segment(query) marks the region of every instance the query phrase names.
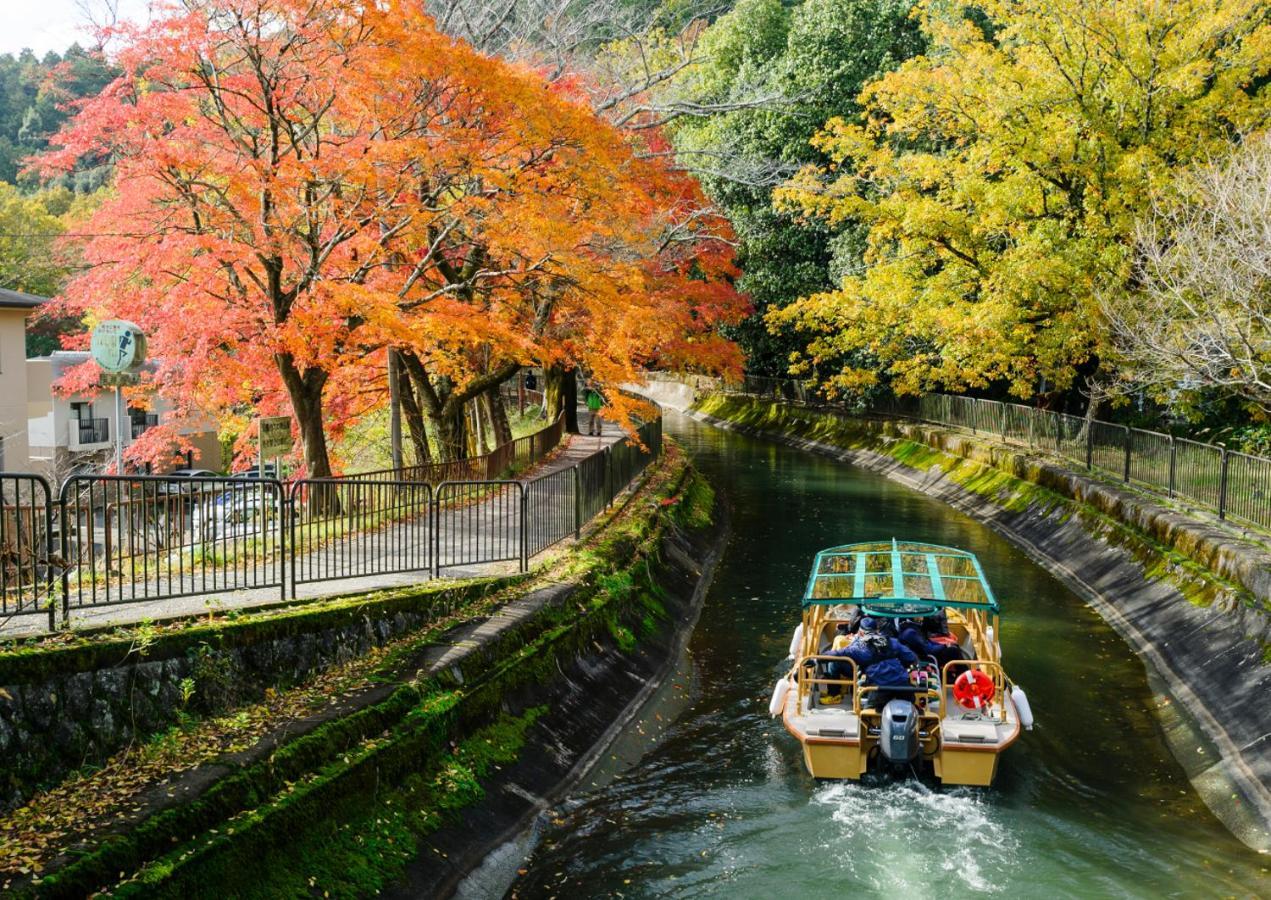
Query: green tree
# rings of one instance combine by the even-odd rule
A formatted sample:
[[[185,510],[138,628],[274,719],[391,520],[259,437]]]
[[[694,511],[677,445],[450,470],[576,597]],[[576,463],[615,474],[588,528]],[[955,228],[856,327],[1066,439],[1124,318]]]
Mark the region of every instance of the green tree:
[[[738,262],[744,273],[740,285],[761,313],[831,287],[833,274],[859,266],[863,244],[859,226],[850,221],[825,222],[773,207],[773,190],[802,165],[829,162],[811,140],[829,118],[840,117],[855,121],[861,113],[856,99],[864,84],[922,50],[924,43],[909,0],[810,0],[788,9],[778,0],[744,0],[710,27],[701,44],[710,62],[693,73],[704,102],[724,104],[758,94],[787,97],[789,101],[680,122],[673,134],[682,162],[699,173],[709,194],[727,213],[740,239]],[[735,336],[746,352],[749,371],[784,375],[791,355],[803,347],[798,335],[770,333],[760,314],[740,325]]]
[[[66,272],[64,257],[57,249],[56,242],[65,229],[60,219],[50,209],[50,203],[59,204],[61,192],[43,192],[33,195],[24,195],[12,184],[0,183],[0,287],[48,297],[58,291]]]
[[[1006,384],[1015,396],[1030,397],[1043,384],[1062,389],[1098,369],[1108,340],[1094,298],[1125,289],[1133,274],[1133,231],[1155,191],[1168,188],[1191,161],[1225,153],[1236,136],[1267,125],[1271,60],[1271,11],[1262,0],[1179,0],[1169,4],[1059,0],[1043,4],[1013,0],[984,0],[974,6],[947,0],[926,0],[919,10],[931,49],[865,88],[868,122],[833,118],[816,142],[830,163],[808,168],[777,196],[782,208],[830,225],[862,220],[869,225],[866,271],[847,275],[835,289],[813,293],[768,319],[806,342],[799,365],[810,372],[826,359],[847,359],[830,381],[838,388],[857,389],[878,383],[880,372],[905,392],[937,387],[959,390]],[[851,365],[855,353],[867,353],[877,365]]]

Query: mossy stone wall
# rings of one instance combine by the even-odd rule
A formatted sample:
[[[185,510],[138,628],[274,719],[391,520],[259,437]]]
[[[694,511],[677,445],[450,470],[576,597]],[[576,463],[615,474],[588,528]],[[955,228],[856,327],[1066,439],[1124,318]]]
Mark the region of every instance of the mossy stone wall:
[[[0,811],[17,807],[37,788],[60,779],[76,768],[101,761],[131,742],[165,729],[183,712],[213,713],[260,699],[267,689],[295,685],[333,666],[359,657],[505,585],[499,579],[485,579],[458,586],[426,585],[257,614],[155,628],[145,625],[114,632],[8,645],[0,655]]]

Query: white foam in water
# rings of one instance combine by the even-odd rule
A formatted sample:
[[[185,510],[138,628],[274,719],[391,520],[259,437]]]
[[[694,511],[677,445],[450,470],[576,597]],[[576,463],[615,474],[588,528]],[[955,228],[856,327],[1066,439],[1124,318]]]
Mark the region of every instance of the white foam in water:
[[[817,853],[823,865],[836,859],[849,875],[879,891],[903,889],[932,896],[959,889],[986,892],[1000,891],[1015,860],[1018,843],[981,793],[966,788],[935,791],[918,782],[902,782],[873,786],[838,781],[817,791],[812,800],[814,804],[830,808],[829,819],[836,829],[828,829]]]

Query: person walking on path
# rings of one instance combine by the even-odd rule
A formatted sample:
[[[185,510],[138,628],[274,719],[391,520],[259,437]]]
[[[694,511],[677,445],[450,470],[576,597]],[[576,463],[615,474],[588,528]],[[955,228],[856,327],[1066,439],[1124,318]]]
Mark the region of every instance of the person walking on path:
[[[588,421],[588,435],[600,436],[602,432],[602,424],[600,416],[600,412],[604,405],[603,397],[593,385],[588,385],[585,392],[585,402],[589,412]]]

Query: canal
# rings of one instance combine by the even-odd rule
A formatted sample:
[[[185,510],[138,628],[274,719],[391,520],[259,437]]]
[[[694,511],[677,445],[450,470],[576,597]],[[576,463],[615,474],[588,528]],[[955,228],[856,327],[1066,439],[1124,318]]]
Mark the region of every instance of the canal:
[[[667,426],[722,493],[731,508],[732,534],[680,673],[639,729],[650,736],[643,748],[614,751],[614,770],[552,812],[519,876],[508,870],[509,897],[727,897],[958,896],[981,891],[1028,897],[1245,897],[1271,894],[1267,860],[1241,844],[1208,812],[1166,744],[1144,668],[1123,640],[1064,586],[998,534],[933,500],[866,471],[668,415]],[[1039,725],[1008,750],[993,789],[945,788],[922,782],[831,783],[814,781],[805,773],[798,745],[765,708],[799,615],[798,601],[813,553],[824,546],[893,536],[962,547],[978,553],[1003,607],[1002,647],[1007,670],[1028,692]]]

